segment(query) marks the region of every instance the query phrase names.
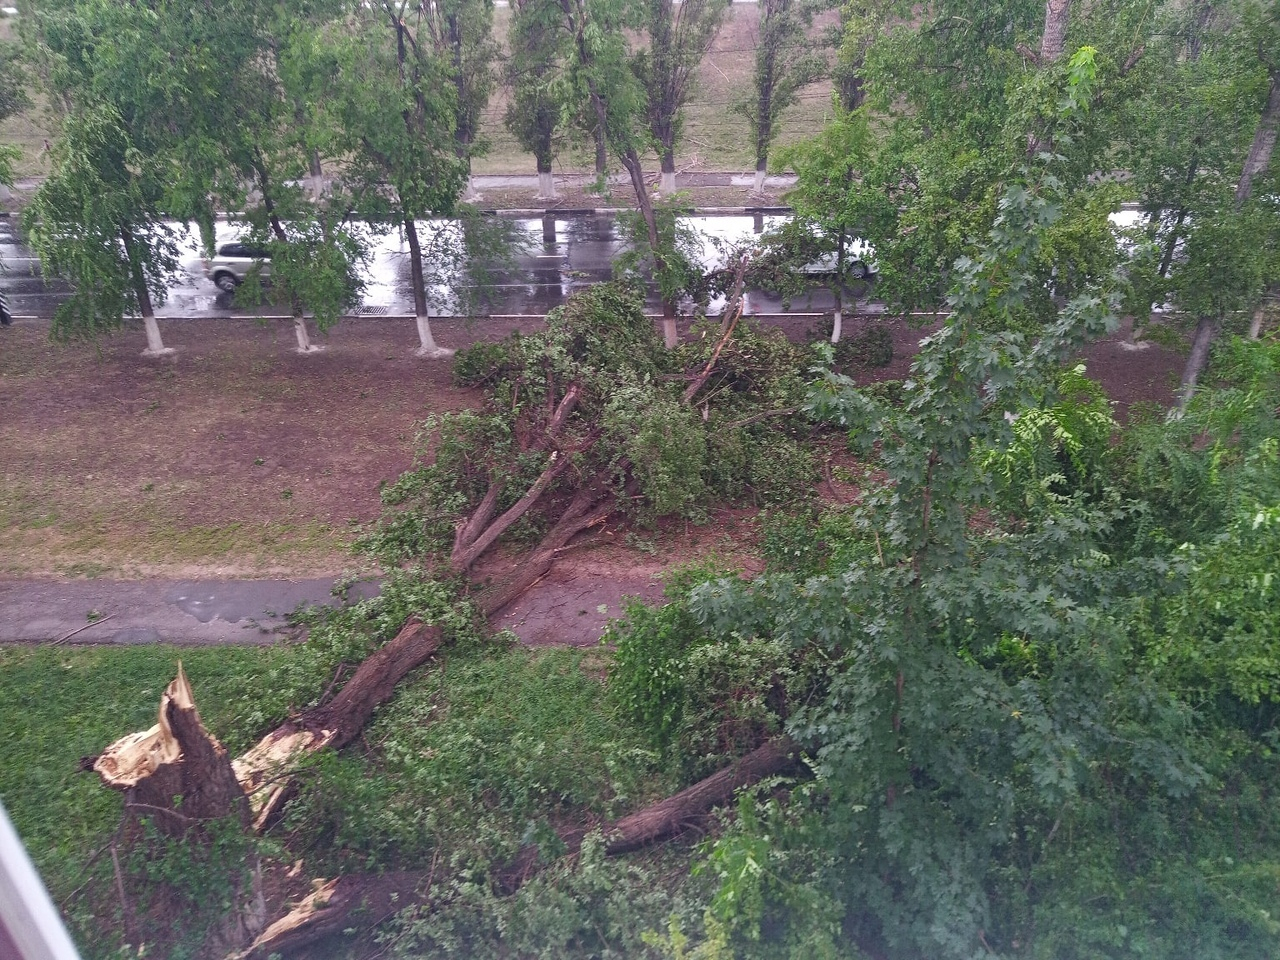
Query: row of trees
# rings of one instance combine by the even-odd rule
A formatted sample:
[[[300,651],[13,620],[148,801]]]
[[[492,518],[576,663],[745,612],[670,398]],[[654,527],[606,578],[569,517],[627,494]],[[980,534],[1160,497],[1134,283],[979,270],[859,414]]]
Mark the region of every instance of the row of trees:
[[[984,5],[979,16],[966,4],[938,0],[913,16],[892,0],[846,4],[844,37],[835,77],[846,111],[815,138],[790,149],[782,160],[797,170],[801,182],[791,198],[799,214],[843,252],[855,237],[874,245],[880,273],[876,294],[896,311],[934,307],[975,250],[974,240],[994,218],[1008,173],[1048,155],[1068,158],[1056,168],[1062,211],[1028,269],[1029,297],[1014,315],[991,323],[1030,331],[1051,318],[1058,307],[1124,262],[1128,312],[1141,324],[1156,305],[1168,304],[1195,324],[1194,346],[1184,379],[1184,403],[1207,359],[1209,342],[1222,326],[1257,327],[1280,272],[1280,189],[1271,163],[1280,116],[1280,18],[1275,5],[1257,0],[1179,0],[1161,3],[1010,0]],[[1065,54],[1087,48],[1099,82],[1080,106],[1080,122],[1068,136],[1051,130],[1064,83],[1085,67]],[[1124,201],[1137,202],[1146,216],[1125,242],[1117,244],[1108,217]]]
[[[235,211],[253,241],[271,253],[273,285],[292,310],[299,351],[313,350],[304,310],[322,331],[359,295],[358,265],[368,257],[368,229],[400,229],[407,241],[422,355],[441,356],[432,336],[425,262],[467,259],[472,232],[457,249],[424,254],[417,221],[455,215],[468,196],[471,159],[483,149],[479,122],[497,81],[504,78],[514,91],[506,123],[532,154],[548,191],[552,159],[566,138],[594,141],[600,173],[615,161],[627,174],[641,215],[640,244],[663,292],[667,343],[674,344],[677,298],[690,284],[691,266],[675,244],[674,215],[655,202],[646,184],[641,159],[658,152],[664,193],[674,191],[675,153],[698,68],[725,17],[729,0],[522,0],[513,9],[509,55],[502,69],[489,0],[454,0],[438,4],[325,2],[283,6],[249,0],[194,12],[163,0],[125,7],[93,0],[42,0],[24,7],[21,23],[30,62],[63,113],[50,175],[24,215],[30,238],[47,271],[70,279],[77,293],[55,318],[56,335],[92,336],[134,314],[145,322],[150,355],[166,353],[151,304],[164,296],[178,261],[171,221],[196,222],[210,248],[217,211]],[[763,5],[758,87],[751,109],[762,174],[780,111],[795,101],[795,89],[821,75],[821,57],[791,58],[814,14],[782,6]]]

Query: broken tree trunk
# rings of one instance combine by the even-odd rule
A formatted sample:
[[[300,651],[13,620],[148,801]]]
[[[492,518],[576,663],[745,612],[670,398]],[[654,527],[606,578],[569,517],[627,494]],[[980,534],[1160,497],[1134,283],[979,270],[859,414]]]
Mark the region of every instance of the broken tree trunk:
[[[288,798],[291,785],[289,771],[303,757],[326,748],[340,749],[357,737],[377,707],[389,700],[400,680],[435,655],[443,640],[441,627],[410,620],[395,637],[364,660],[351,678],[333,699],[317,706],[273,730],[234,763],[235,775],[252,802],[254,828],[261,831],[273,819]]]
[[[285,956],[358,924],[369,929],[424,898],[430,889],[433,877],[419,873],[349,876],[329,881],[316,881],[316,891],[272,925],[246,950],[227,960],[263,960],[273,953]],[[605,852],[609,857],[631,852],[675,836],[703,820],[712,809],[731,800],[739,789],[794,768],[799,747],[787,737],[769,741],[722,770],[664,800],[599,828],[605,839]],[[511,894],[540,870],[538,849],[530,846],[499,878],[503,891]],[[589,831],[583,827],[559,834],[569,854],[577,853]]]
[[[169,836],[182,836],[194,825],[235,815],[247,827],[249,820],[249,805],[223,746],[207,732],[201,721],[188,680],[180,664],[176,678],[167,687],[161,699],[157,724],[148,730],[123,737],[108,747],[96,760],[93,767],[106,785],[125,792],[127,809],[152,816],[158,828]]]
[[[1280,129],[1280,72],[1272,75],[1267,99],[1262,109],[1251,146],[1243,164],[1234,197],[1237,211],[1250,199],[1255,177],[1269,167]],[[1203,316],[1198,319],[1191,350],[1182,378],[1182,386],[1179,401],[1179,409],[1184,410],[1192,398],[1200,375],[1207,365],[1211,346],[1221,324],[1218,318]]]
[[[214,822],[235,818],[243,829],[249,826],[250,806],[225,749],[203,726],[189,682],[179,662],[177,675],[162,695],[155,727],[123,737],[108,747],[94,762],[93,768],[107,786],[124,792],[126,813],[138,818],[148,818],[163,834],[197,844],[210,841],[205,828]],[[267,915],[261,882],[261,870],[254,856],[246,882],[235,880],[234,908],[225,910],[205,940],[208,948],[218,954],[253,937],[262,930]],[[234,868],[238,874],[244,864],[236,863]]]

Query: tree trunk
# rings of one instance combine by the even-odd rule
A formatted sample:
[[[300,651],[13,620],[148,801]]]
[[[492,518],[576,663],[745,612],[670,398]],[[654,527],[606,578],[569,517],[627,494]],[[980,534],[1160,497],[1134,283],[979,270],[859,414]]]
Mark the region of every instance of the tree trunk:
[[[612,497],[590,487],[582,487],[557,522],[534,551],[524,557],[511,578],[488,589],[478,600],[485,616],[491,618],[499,614],[549,571],[556,558],[575,536],[594,526],[604,523],[618,506]]]
[[[1191,350],[1183,373],[1179,401],[1179,409],[1184,411],[1192,396],[1199,377],[1206,365],[1209,357],[1211,345],[1220,324],[1215,318],[1201,317],[1197,324],[1193,337]]]
[[[1266,102],[1262,111],[1250,149],[1245,159],[1235,193],[1235,203],[1237,210],[1250,199],[1254,177],[1269,167],[1280,126],[1280,75],[1273,75]],[[1179,409],[1185,409],[1193,394],[1199,377],[1208,361],[1211,345],[1220,325],[1218,318],[1200,317],[1182,379]]]
[[[1249,337],[1252,341],[1260,338],[1269,305],[1273,302],[1280,302],[1280,286],[1273,285],[1266,292],[1256,308],[1250,323]]]
[[[1251,196],[1254,177],[1268,169],[1280,129],[1280,73],[1272,76],[1268,97],[1261,116],[1235,192],[1236,207],[1242,206]]]
[[[427,296],[420,242],[414,219],[402,210],[402,225],[410,253],[411,285],[413,290],[416,324],[420,340],[419,348],[415,351],[415,355],[430,359],[441,359],[450,357],[454,354],[453,350],[438,346],[434,339],[430,326],[429,303]]]
[[[668,196],[676,192],[676,177],[673,145],[662,148],[660,161],[661,167],[660,192]]]
[[[767,172],[767,156],[762,156],[757,159],[756,169],[753,184],[752,192],[756,195],[763,195],[764,191],[765,180]]]
[[[356,926],[369,929],[390,918],[393,914],[425,899],[434,878],[418,873],[392,873],[380,875],[345,876],[326,883],[284,917],[276,921],[240,956],[240,960],[264,960],[272,954],[289,955]],[[621,855],[676,836],[690,826],[701,824],[712,809],[729,801],[739,789],[795,767],[797,746],[785,737],[768,742],[717,773],[668,798],[602,827],[606,856]],[[537,873],[540,867],[538,849],[530,846],[503,872],[499,883],[509,894]],[[582,827],[560,832],[560,838],[571,854],[579,851],[588,831]]]
[[[156,357],[170,355],[176,352],[171,348],[165,348],[155,316],[149,290],[137,253],[136,242],[133,237],[130,227],[126,225],[121,228],[120,236],[131,274],[131,281],[137,301],[148,344],[142,355],[146,357]]]
[[[255,829],[261,831],[273,820],[289,797],[292,786],[287,773],[300,757],[328,748],[340,749],[357,737],[378,706],[390,699],[400,681],[409,673],[433,657],[444,640],[441,627],[410,620],[393,639],[366,658],[334,698],[307,711],[270,732],[233,764],[237,779],[251,798]]]
[[[135,817],[149,819],[162,834],[193,844],[208,845],[211,841],[207,828],[211,823],[233,817],[247,830],[250,822],[250,805],[223,746],[204,729],[187,679],[180,663],[178,672],[161,697],[157,724],[147,731],[131,734],[110,745],[95,761],[93,767],[107,786],[125,792],[125,811]],[[206,934],[206,943],[216,943],[223,952],[256,936],[265,925],[266,907],[261,884],[261,872],[256,862],[251,865],[247,885],[235,880],[234,907],[225,911],[215,929]]]
[[[1071,0],[1046,0],[1041,44],[1038,59],[1039,66],[1043,68],[1057,61],[1064,52],[1068,25]],[[1053,145],[1051,139],[1042,139],[1037,133],[1030,133],[1027,139],[1027,156],[1033,158]]]
[[[1046,66],[1057,61],[1064,52],[1068,25],[1071,0],[1046,0],[1043,31],[1039,57],[1041,66]]]
[[[524,496],[486,528],[475,540],[451,557],[451,565],[455,572],[463,573],[513,524],[526,514],[560,475],[572,465],[572,457],[552,451],[550,462]]]
[[[646,226],[655,272],[661,277],[667,270],[667,264],[662,250],[653,203],[646,186],[640,161],[635,148],[629,148],[622,157],[623,164],[629,174],[639,207]],[[662,303],[664,344],[669,350],[678,345],[677,312],[675,301],[664,295]]]
[[[557,195],[554,182],[554,176],[551,170],[544,171],[538,170],[538,190],[537,199],[545,201],[557,200]]]
[[[604,126],[601,122],[593,130],[593,136],[595,143],[595,172],[598,177],[604,177],[607,171],[607,145]]]
[[[150,357],[156,357],[175,354],[175,349],[164,346],[156,318],[151,310],[147,309],[142,315],[143,324],[148,344],[147,349],[143,351],[143,356]]]

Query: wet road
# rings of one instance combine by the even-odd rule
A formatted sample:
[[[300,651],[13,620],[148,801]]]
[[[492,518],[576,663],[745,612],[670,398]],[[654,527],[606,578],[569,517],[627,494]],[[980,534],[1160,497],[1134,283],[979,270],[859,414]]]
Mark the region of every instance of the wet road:
[[[576,289],[612,278],[615,261],[629,248],[622,227],[613,215],[593,213],[557,214],[534,218],[505,218],[517,242],[513,262],[495,270],[481,290],[463,272],[439,268],[431,288],[431,315],[448,316],[463,314],[504,316],[541,315],[563,302]],[[232,295],[221,292],[204,276],[195,231],[179,225],[175,227],[182,251],[179,269],[165,302],[156,306],[157,316],[172,319],[284,313],[280,307],[237,307]],[[42,278],[38,261],[16,234],[16,217],[0,217],[0,289],[4,289],[16,316],[48,318],[71,291],[64,282]],[[353,313],[368,316],[403,316],[413,314],[408,247],[398,230],[369,238],[372,256],[362,273],[366,285],[361,305]],[[744,245],[784,217],[759,214],[687,217],[684,223],[695,231],[703,263],[709,267],[723,262],[732,247]],[[433,257],[428,248],[457,246],[457,226],[433,220],[420,225],[426,264],[448,263],[449,256]],[[760,291],[749,291],[745,312],[759,316],[784,312],[781,299]],[[809,297],[792,298],[790,313],[822,312],[831,309],[832,301],[826,289],[815,289]],[[219,224],[218,242],[237,238],[243,229],[233,224]],[[651,292],[648,305],[656,312],[659,300]],[[712,303],[712,314],[723,305]]]

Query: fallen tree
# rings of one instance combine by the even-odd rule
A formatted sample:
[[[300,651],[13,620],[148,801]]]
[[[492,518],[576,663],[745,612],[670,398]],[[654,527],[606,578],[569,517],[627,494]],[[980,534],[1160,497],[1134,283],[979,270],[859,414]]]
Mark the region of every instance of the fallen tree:
[[[545,332],[473,350],[459,359],[459,377],[486,386],[490,397],[482,410],[451,415],[433,423],[431,457],[388,488],[388,514],[363,546],[390,570],[410,566],[462,584],[482,619],[494,617],[529,588],[579,536],[617,516],[644,521],[671,515],[697,517],[720,494],[769,495],[766,478],[752,473],[754,447],[795,450],[785,433],[761,422],[800,400],[804,356],[780,336],[766,336],[740,323],[745,258],[733,269],[730,309],[719,329],[671,353],[665,350],[633,289],[608,283],[585,291],[550,318]],[[364,659],[335,694],[290,717],[232,763],[222,751],[216,779],[218,794],[240,805],[242,822],[260,832],[277,818],[292,791],[294,771],[305,756],[350,744],[407,675],[432,659],[447,641],[446,625],[420,614]],[[605,826],[609,853],[620,853],[670,836],[745,785],[787,766],[792,747],[774,744],[655,806]],[[272,942],[294,942],[377,897],[401,896],[400,881],[342,879],[325,886],[307,905],[310,922],[273,927]],[[180,781],[156,768],[139,777],[129,788],[168,791],[169,808],[177,796],[184,812],[203,789],[204,765],[183,762]],[[535,541],[503,577],[493,576],[484,559],[517,534]],[[504,882],[521,881],[534,867],[525,854],[503,874]],[[561,837],[568,851],[577,850],[586,829]],[[191,762],[203,753],[177,750]]]
[[[313,892],[267,928],[246,950],[233,954],[229,960],[263,960],[275,953],[287,956],[351,928],[357,914],[363,926],[372,927],[390,918],[395,913],[422,901],[430,894],[434,878],[431,872],[400,872],[391,874],[346,876],[329,881],[316,880]],[[576,855],[588,833],[598,830],[603,836],[606,856],[622,855],[677,836],[689,826],[699,823],[715,808],[732,799],[739,789],[795,768],[798,746],[786,737],[767,742],[728,767],[666,799],[610,823],[559,832],[565,855]],[[530,846],[499,875],[500,888],[509,895],[544,866],[539,848]]]

